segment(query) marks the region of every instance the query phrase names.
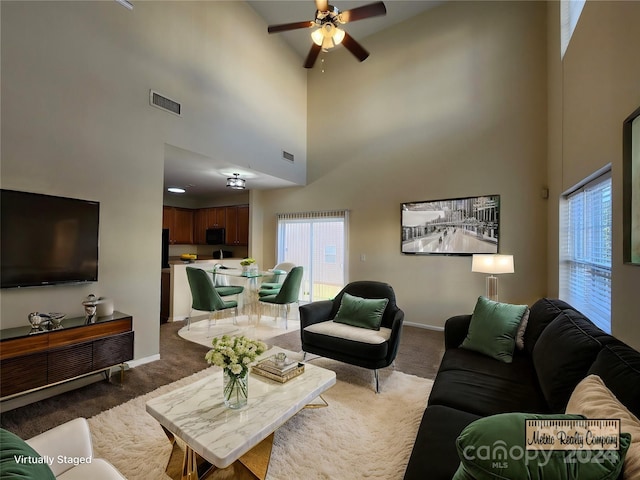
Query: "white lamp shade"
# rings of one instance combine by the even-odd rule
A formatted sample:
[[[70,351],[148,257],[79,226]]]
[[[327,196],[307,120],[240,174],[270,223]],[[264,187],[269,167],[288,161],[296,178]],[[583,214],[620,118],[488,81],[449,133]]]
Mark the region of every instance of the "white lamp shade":
[[[472,272],[493,274],[514,273],[514,266],[513,255],[487,254],[474,254],[472,261]]]

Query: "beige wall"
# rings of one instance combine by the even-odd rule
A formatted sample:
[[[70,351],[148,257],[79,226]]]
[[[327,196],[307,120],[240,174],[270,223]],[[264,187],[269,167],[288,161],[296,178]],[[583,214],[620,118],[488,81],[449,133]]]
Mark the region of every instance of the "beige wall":
[[[1,187],[96,200],[101,203],[99,282],[91,285],[2,290],[0,296],[2,328],[26,324],[29,311],[61,311],[73,316],[82,314],[81,300],[89,293],[112,297],[117,309],[133,315],[136,333],[135,358],[151,357],[159,352],[159,338],[161,226],[164,151],[165,143],[246,167],[261,161],[266,173],[302,184],[306,177],[306,127],[299,119],[306,118],[306,75],[295,56],[279,38],[265,36],[265,24],[249,6],[240,2],[135,2],[135,10],[129,11],[114,2],[1,2],[2,105]],[[149,88],[182,102],[184,115],[180,118],[149,106]],[[284,143],[296,152],[296,166],[284,166],[280,158]]]
[[[492,194],[501,194],[501,252],[514,254],[516,273],[500,278],[501,300],[529,303],[546,293],[546,202],[539,193],[546,182],[546,4],[533,2],[451,2],[361,42],[373,53],[361,64],[345,51],[331,53],[310,72],[308,113],[308,186],[264,192],[264,256],[275,261],[275,213],[346,208],[350,210],[349,280],[370,279],[388,281],[394,288],[407,322],[441,327],[448,316],[472,311],[478,296],[485,293],[484,275],[471,272],[471,257],[411,256],[400,254],[400,206],[401,202]]]
[[[549,57],[550,91],[555,93],[551,108],[550,124],[554,130],[561,130],[562,136],[550,136],[549,168],[553,185],[550,207],[555,218],[550,218],[549,243],[550,247],[549,264],[550,294],[557,295],[558,261],[558,233],[557,222],[558,200],[561,194],[607,164],[612,163],[613,207],[612,319],[612,333],[636,348],[640,348],[640,304],[637,299],[640,282],[640,268],[622,264],[622,121],[640,105],[640,57],[637,52],[640,41],[640,2],[607,2],[587,1],[562,63],[559,58],[559,48],[555,31],[550,30],[550,53]],[[549,4],[549,23],[559,24],[557,4]]]

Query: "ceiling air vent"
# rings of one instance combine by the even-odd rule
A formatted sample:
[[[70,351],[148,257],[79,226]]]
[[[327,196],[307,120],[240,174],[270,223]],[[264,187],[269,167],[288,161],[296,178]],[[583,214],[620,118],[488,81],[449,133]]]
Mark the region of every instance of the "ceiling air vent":
[[[282,155],[283,159],[293,163],[294,161],[294,154],[288,152],[283,150]]]
[[[181,116],[181,104],[162,95],[155,91],[150,90],[150,103],[151,105],[179,116]]]

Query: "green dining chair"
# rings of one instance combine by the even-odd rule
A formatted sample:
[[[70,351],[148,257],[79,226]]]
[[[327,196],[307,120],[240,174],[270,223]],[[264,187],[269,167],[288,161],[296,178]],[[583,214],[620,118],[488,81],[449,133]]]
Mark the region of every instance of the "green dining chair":
[[[284,262],[277,264],[273,269],[269,270],[274,274],[270,277],[265,277],[262,282],[258,293],[259,297],[277,294],[281,287],[286,276],[296,265],[290,262]]]
[[[215,289],[221,297],[231,296],[234,295],[238,296],[236,299],[237,300],[240,294],[244,292],[244,286],[230,285],[216,285],[217,281],[216,280],[217,271],[214,269],[212,276],[212,280]]]
[[[234,300],[232,301],[224,301],[214,286],[211,276],[205,271],[198,268],[186,267],[187,276],[192,296],[191,314],[188,318],[187,329],[189,330],[193,310],[204,311],[209,312],[209,322],[213,319],[215,323],[214,313],[220,311],[235,308],[235,315],[232,322],[236,325],[236,318],[238,314],[238,302]]]
[[[276,315],[276,323],[278,318],[279,312],[282,306],[285,310],[285,329],[288,329],[288,317],[291,303],[299,303],[299,295],[303,274],[303,266],[298,266],[291,269],[284,280],[280,289],[276,294],[261,296],[259,300],[261,307],[266,304],[273,305],[277,305],[278,311]],[[262,308],[260,308],[258,324],[262,313]]]

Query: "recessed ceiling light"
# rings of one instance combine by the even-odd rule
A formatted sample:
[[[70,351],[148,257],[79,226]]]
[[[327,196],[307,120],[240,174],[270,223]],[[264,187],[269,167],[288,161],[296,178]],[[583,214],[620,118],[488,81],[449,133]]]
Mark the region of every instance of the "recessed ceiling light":
[[[178,193],[180,194],[185,193],[185,189],[177,187],[169,187],[167,190],[172,193]]]

